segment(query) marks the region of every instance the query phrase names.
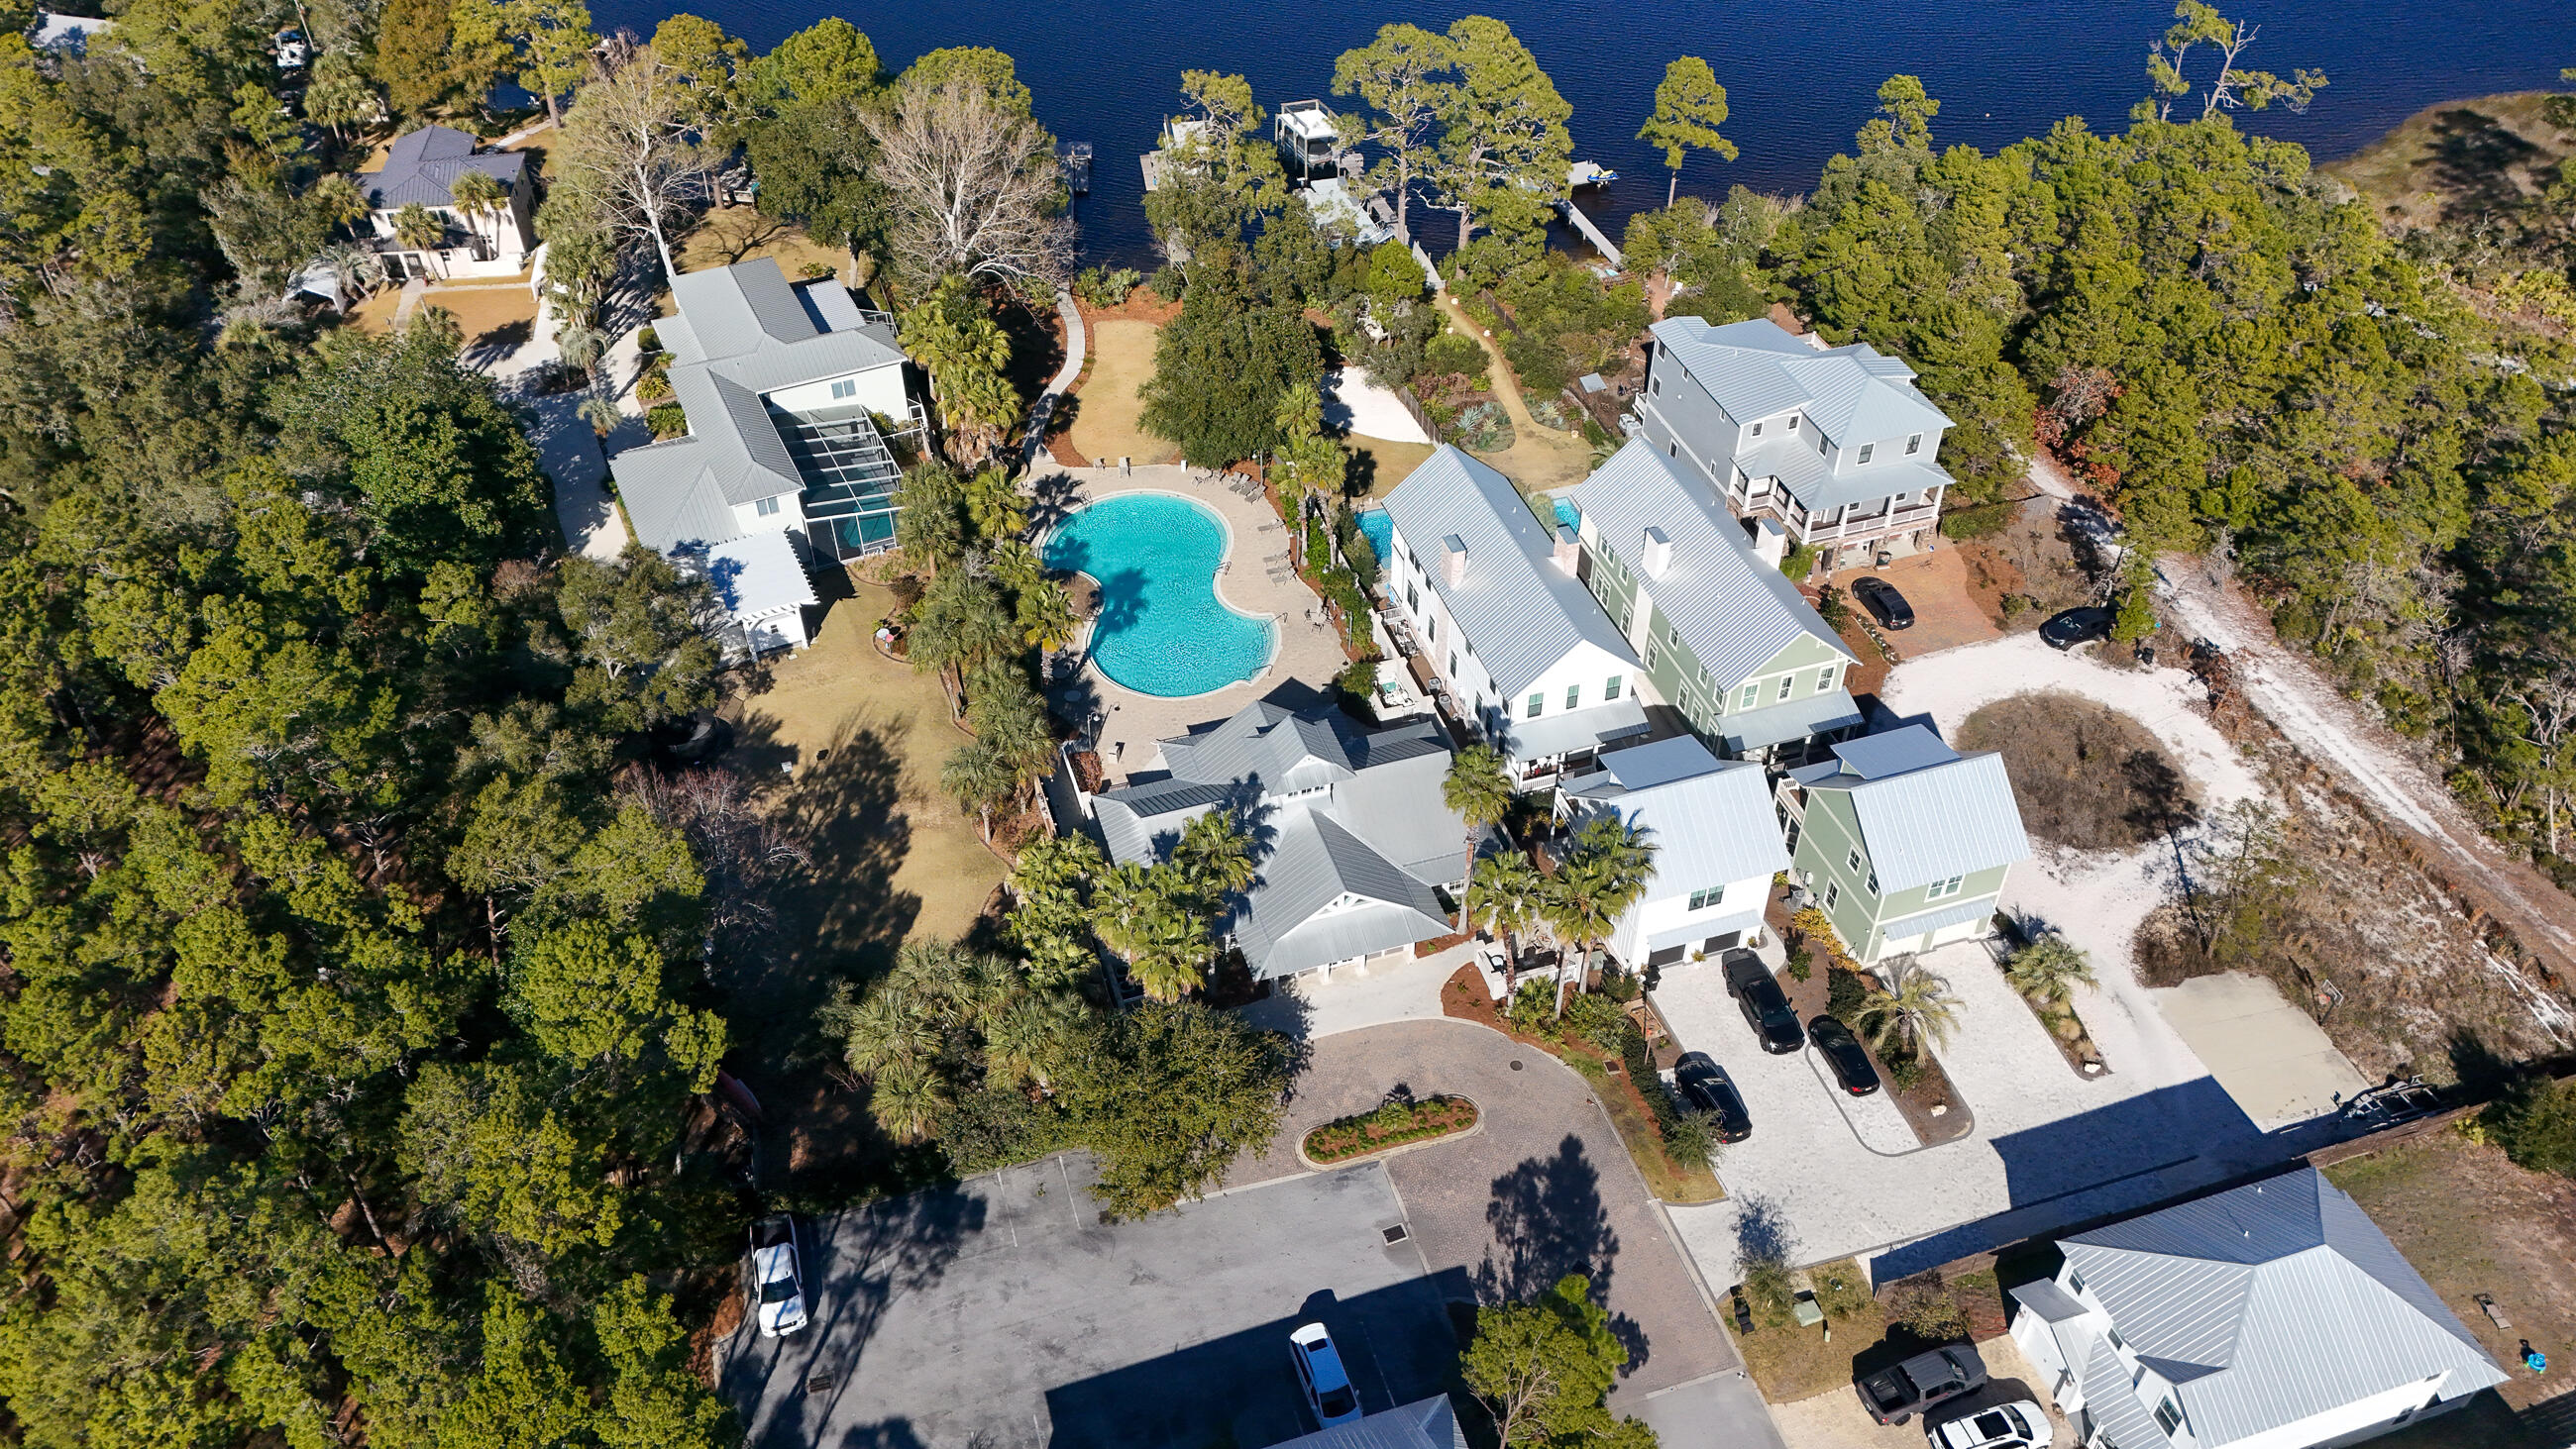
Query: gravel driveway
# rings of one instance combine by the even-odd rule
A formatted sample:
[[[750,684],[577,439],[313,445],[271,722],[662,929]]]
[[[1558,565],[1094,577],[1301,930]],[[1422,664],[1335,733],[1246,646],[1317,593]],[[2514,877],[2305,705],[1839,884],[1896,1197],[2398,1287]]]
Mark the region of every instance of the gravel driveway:
[[[1742,1393],[1698,1412],[1728,1415],[1708,1441],[1752,1447],[1777,1442],[1749,1382],[1735,1378],[1741,1363],[1690,1274],[1659,1209],[1583,1079],[1548,1055],[1475,1024],[1445,1018],[1376,1026],[1316,1039],[1282,1131],[1265,1159],[1239,1159],[1228,1189],[1305,1171],[1294,1153],[1296,1140],[1315,1125],[1375,1107],[1399,1084],[1424,1097],[1446,1093],[1472,1098],[1482,1113],[1476,1133],[1396,1153],[1383,1160],[1431,1272],[1450,1299],[1484,1302],[1527,1297],[1568,1272],[1590,1272],[1633,1356],[1612,1404],[1624,1413],[1645,1414],[1647,1397],[1675,1391],[1693,1397],[1741,1387]]]

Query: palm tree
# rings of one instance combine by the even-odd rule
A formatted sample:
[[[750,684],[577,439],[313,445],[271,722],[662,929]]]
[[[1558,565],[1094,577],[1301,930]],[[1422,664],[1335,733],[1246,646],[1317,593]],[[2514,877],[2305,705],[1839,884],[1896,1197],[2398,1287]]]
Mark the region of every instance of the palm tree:
[[[977,739],[955,748],[940,767],[941,788],[980,816],[982,838],[988,846],[992,843],[991,817],[994,809],[1011,800],[1020,788],[1019,774],[1011,761],[989,740]]]
[[[1873,1047],[1883,1052],[1891,1042],[1900,1042],[1918,1052],[1926,1038],[1935,1046],[1944,1045],[1956,1027],[1958,1002],[1944,979],[1910,958],[1900,965],[1891,989],[1871,995],[1860,1008],[1855,1024]]]
[[[1026,1079],[1046,1088],[1064,1059],[1086,1017],[1080,999],[1068,993],[1023,991],[995,1014],[985,1033],[985,1056],[988,1079],[1015,1084]]]
[[[345,315],[353,298],[373,293],[384,284],[386,274],[382,257],[369,247],[344,241],[331,243],[322,250],[318,259],[332,277],[339,311]]]
[[[922,303],[905,314],[899,326],[899,342],[905,352],[930,375],[942,422],[952,433],[953,454],[962,462],[980,458],[998,433],[1017,417],[1018,399],[1005,374],[1010,357],[1009,338],[962,275],[944,277]]]
[[[407,203],[396,212],[393,224],[395,241],[403,248],[424,254],[443,253],[446,236],[446,225],[437,215],[419,203]]]
[[[1092,902],[1094,927],[1103,942],[1125,959],[1138,984],[1157,1000],[1175,1000],[1201,982],[1200,968],[1205,958],[1204,926],[1176,898],[1182,884],[1175,869],[1168,865],[1151,868],[1129,861],[1097,877]]]
[[[496,216],[508,208],[510,194],[491,176],[480,171],[468,170],[458,175],[449,185],[451,197],[478,242],[486,240],[480,224],[485,216]]]
[[[1462,882],[1471,877],[1476,850],[1485,831],[1505,819],[1514,795],[1505,771],[1503,757],[1488,745],[1474,745],[1456,753],[1443,781],[1443,799],[1449,809],[1464,819],[1465,856],[1461,876]],[[1462,892],[1458,929],[1462,934],[1468,929],[1467,913]]]
[[[2044,1005],[2061,999],[2072,986],[2097,984],[2093,969],[2085,953],[2056,932],[2048,932],[2014,953],[2005,963],[2004,972],[2012,987],[2031,1001]]]
[[[1537,922],[1548,879],[1523,854],[1515,850],[1476,861],[1469,877],[1465,902],[1470,920],[1501,937],[1505,943],[1507,968],[1506,997],[1516,988],[1518,967],[1517,936]]]
[[[1015,622],[991,584],[960,569],[940,574],[918,605],[908,640],[910,662],[917,671],[956,670],[961,689],[966,674],[988,659],[1016,654],[1023,646]]]
[[[556,332],[556,342],[559,353],[565,363],[587,374],[598,363],[610,340],[604,332],[585,321],[575,318],[566,321]]]
[[[930,1136],[941,1113],[949,1106],[945,1082],[927,1066],[906,1065],[877,1073],[871,1080],[869,1108],[873,1119],[900,1142],[913,1143]]]
[[[1016,606],[1017,622],[1026,640],[1041,651],[1052,652],[1069,644],[1081,626],[1067,591],[1054,580],[1041,578],[1018,592]]]
[[[1654,878],[1654,847],[1631,825],[1614,813],[1604,813],[1585,825],[1550,885],[1542,911],[1552,928],[1579,946],[1578,968],[1573,978],[1578,987],[1589,970],[1594,950],[1644,894]],[[1560,978],[1556,1012],[1561,1018],[1567,994]]]
[[[613,400],[604,394],[594,391],[586,395],[576,409],[577,417],[593,426],[596,436],[603,440],[623,421],[623,415]]]
[[[1171,857],[1196,904],[1211,916],[1218,914],[1226,898],[1250,886],[1257,873],[1251,854],[1251,842],[1230,813],[1212,809],[1187,823]]]

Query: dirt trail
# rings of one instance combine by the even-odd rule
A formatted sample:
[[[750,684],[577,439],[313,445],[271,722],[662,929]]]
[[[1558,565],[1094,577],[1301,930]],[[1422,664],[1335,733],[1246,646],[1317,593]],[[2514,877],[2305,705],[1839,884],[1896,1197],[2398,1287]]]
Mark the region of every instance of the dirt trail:
[[[2235,679],[2247,699],[2303,754],[2326,769],[2363,803],[2423,845],[2423,864],[2449,883],[2469,905],[2501,922],[2567,989],[2576,990],[2576,901],[2527,863],[2510,855],[2472,822],[2443,784],[2413,759],[2387,728],[2331,686],[2310,660],[2279,645],[2266,618],[2231,581],[2215,580],[2198,559],[2174,558],[2158,566],[2159,605],[2176,629],[2228,651]],[[2044,463],[2031,470],[2033,484],[2081,511],[2095,512],[2057,469]]]
[[[1515,429],[1515,443],[1508,451],[1477,455],[1512,479],[1527,494],[1580,483],[1590,470],[1590,451],[1582,435],[1541,425],[1529,411],[1516,377],[1497,344],[1446,289],[1439,294],[1439,305],[1460,333],[1478,342],[1488,356],[1490,376],[1495,380],[1494,396]]]

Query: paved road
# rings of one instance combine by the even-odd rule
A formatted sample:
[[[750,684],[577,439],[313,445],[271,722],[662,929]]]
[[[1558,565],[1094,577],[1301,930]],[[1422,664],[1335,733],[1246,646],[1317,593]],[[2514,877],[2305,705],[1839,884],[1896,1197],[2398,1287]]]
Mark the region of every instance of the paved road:
[[[1445,1018],[1372,1027],[1316,1039],[1285,1128],[1267,1158],[1239,1161],[1234,1179],[1247,1184],[1305,1170],[1293,1153],[1296,1140],[1315,1125],[1376,1106],[1400,1083],[1419,1095],[1464,1094],[1482,1110],[1478,1133],[1389,1156],[1385,1164],[1433,1276],[1449,1296],[1487,1302],[1529,1296],[1568,1272],[1587,1272],[1608,1289],[1604,1300],[1633,1357],[1612,1406],[1687,1429],[1675,1449],[1701,1443],[1754,1447],[1778,1440],[1654,1200],[1584,1081],[1556,1060],[1481,1026]]]

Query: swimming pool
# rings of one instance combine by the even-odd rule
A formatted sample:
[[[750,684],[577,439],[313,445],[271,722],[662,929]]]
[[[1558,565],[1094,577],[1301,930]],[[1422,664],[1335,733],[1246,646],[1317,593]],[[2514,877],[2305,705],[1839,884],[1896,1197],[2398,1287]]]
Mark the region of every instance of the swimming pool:
[[[1249,680],[1265,667],[1276,648],[1277,632],[1271,620],[1238,612],[1216,596],[1215,575],[1228,547],[1228,529],[1216,512],[1190,499],[1163,493],[1131,493],[1108,498],[1083,508],[1052,529],[1041,553],[1048,567],[1083,572],[1098,584],[1102,599],[1089,641],[1090,657],[1108,678],[1127,689],[1163,698],[1199,695]]]
[[[1393,527],[1391,517],[1382,507],[1372,507],[1357,514],[1358,527],[1371,542],[1382,568],[1388,564],[1393,549]],[[1552,499],[1554,517],[1563,526],[1580,528],[1580,513],[1569,500],[1560,496]]]

